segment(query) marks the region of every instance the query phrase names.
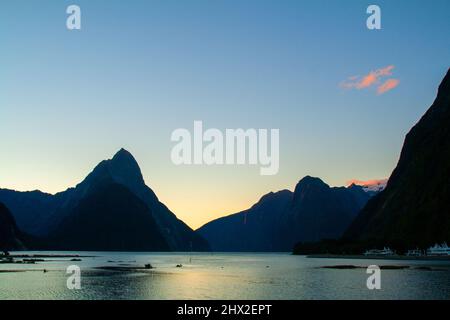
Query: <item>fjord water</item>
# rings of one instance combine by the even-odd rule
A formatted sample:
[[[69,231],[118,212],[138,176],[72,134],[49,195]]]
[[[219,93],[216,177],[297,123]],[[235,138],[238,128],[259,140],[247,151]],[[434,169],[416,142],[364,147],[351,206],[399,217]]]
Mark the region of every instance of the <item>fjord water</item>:
[[[70,261],[72,258],[46,258],[44,262],[33,264],[0,264],[0,299],[450,299],[450,261],[441,261],[338,259],[323,259],[292,255],[288,253],[259,254],[239,253],[158,253],[48,252],[48,254],[76,254],[83,256],[80,261]],[[345,265],[366,266],[375,264],[380,266],[387,265],[408,265],[409,269],[381,270],[381,290],[368,290],[366,284],[368,275],[365,268],[349,269],[324,269],[323,266]],[[66,267],[75,264],[81,268],[81,290],[68,290],[66,284],[67,278]],[[155,269],[147,270],[133,270],[134,266],[142,267],[149,262]],[[115,270],[101,267],[123,267],[124,269]],[[35,254],[47,254],[41,251]]]

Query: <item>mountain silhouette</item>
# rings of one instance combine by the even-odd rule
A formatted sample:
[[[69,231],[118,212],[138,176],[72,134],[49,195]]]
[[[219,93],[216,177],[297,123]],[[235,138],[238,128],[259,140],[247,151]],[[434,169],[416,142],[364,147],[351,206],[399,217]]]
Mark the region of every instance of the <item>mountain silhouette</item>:
[[[323,182],[321,179],[307,176],[300,181],[295,188],[293,200],[291,207],[284,219],[281,234],[285,236],[285,243],[290,245],[290,250],[298,242],[303,242],[318,241],[324,239],[335,239],[340,237],[369,199],[371,196],[360,187],[353,185],[349,188],[341,187],[331,187]]]
[[[285,212],[292,200],[292,191],[284,190],[274,193],[270,193],[262,197],[257,203],[247,210],[211,221],[197,230],[200,235],[207,239],[213,251],[235,251],[248,252],[271,251],[278,251],[278,247],[275,246],[274,240],[277,235],[277,228],[282,214]]]
[[[346,232],[344,238],[351,241],[365,241],[400,247],[426,247],[437,242],[450,241],[450,103],[450,69],[439,86],[437,97],[432,105],[425,114],[406,136],[398,163],[387,183],[386,189],[370,200]]]
[[[155,194],[145,183],[139,165],[131,154],[124,149],[120,149],[112,159],[101,161],[84,180],[73,188],[68,189],[53,196],[36,191],[32,193],[17,192],[12,190],[0,190],[0,200],[8,204],[12,210],[13,215],[17,215],[25,230],[31,234],[50,239],[48,242],[51,247],[58,243],[58,249],[62,249],[61,244],[70,244],[70,248],[74,249],[76,244],[83,244],[83,249],[88,250],[87,242],[74,238],[84,236],[82,231],[70,233],[74,237],[73,242],[63,236],[62,230],[71,231],[77,225],[77,221],[85,221],[86,212],[90,212],[90,224],[86,225],[81,230],[89,233],[91,225],[98,225],[107,214],[104,210],[115,210],[112,220],[119,224],[121,215],[123,224],[130,227],[127,233],[118,234],[117,237],[121,237],[124,243],[129,236],[129,251],[136,247],[132,239],[148,239],[144,234],[136,235],[126,220],[130,217],[144,217],[141,204],[145,205],[148,218],[141,220],[142,227],[146,226],[149,233],[154,232],[154,225],[158,229],[153,240],[161,245],[155,247],[150,242],[142,245],[146,248],[155,248],[151,250],[187,251],[191,250],[204,251],[209,249],[207,242],[174,215],[164,204],[160,202]],[[116,201],[129,201],[130,208],[123,207],[124,202],[115,202],[107,197],[109,192],[109,197],[117,197]],[[120,245],[116,242],[117,246],[112,246],[107,250],[124,250],[125,245]],[[99,197],[99,211],[94,210],[95,197]],[[164,241],[160,241],[157,234],[161,235]],[[117,210],[116,206],[121,208],[121,214]],[[35,221],[39,226],[32,227]],[[109,232],[105,230],[105,238]],[[59,243],[53,239],[61,239]],[[139,228],[143,233],[145,228]],[[96,243],[96,249],[101,243]],[[123,187],[118,189],[117,184]],[[75,226],[70,226],[72,221]],[[95,241],[95,236],[90,239]]]
[[[19,191],[4,189],[0,189],[0,199],[13,213],[15,219],[19,229],[30,234],[44,236],[48,231],[48,222],[54,212],[58,207],[61,198],[58,194],[54,196],[40,191],[19,192]]]
[[[70,214],[62,221],[54,235],[50,239],[53,248],[64,250],[99,251],[169,251],[170,249],[146,204],[137,197],[123,185],[106,180],[99,184],[71,210]]]
[[[18,228],[14,219],[8,208],[2,203],[0,203],[0,251],[16,250],[24,248],[21,239],[21,233]]]
[[[290,251],[298,241],[315,241],[323,239],[335,239],[340,237],[370,197],[362,188],[357,186],[336,188],[332,188],[318,178],[308,176],[299,181],[294,192],[286,190],[267,194],[256,204],[249,209],[242,212],[215,220],[199,228],[197,232],[209,241],[213,251]]]

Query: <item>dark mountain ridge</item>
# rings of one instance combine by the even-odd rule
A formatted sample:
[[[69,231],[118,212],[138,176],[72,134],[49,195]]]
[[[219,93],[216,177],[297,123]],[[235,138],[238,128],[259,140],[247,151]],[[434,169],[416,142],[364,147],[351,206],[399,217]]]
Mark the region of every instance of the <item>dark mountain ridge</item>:
[[[21,238],[21,234],[12,215],[9,210],[4,204],[0,202],[0,251],[6,251],[23,249],[24,247]]]
[[[112,181],[104,181],[97,185],[87,196],[83,198],[61,223],[49,240],[54,249],[85,251],[170,251],[170,247],[165,240],[147,205],[125,187]]]
[[[340,237],[359,211],[370,197],[361,187],[355,186],[348,188],[332,188],[319,179],[308,176],[300,180],[293,192],[285,190],[263,196],[260,201],[249,209],[226,217],[220,218],[208,223],[197,230],[198,233],[208,240],[213,251],[258,251],[262,252],[277,251],[290,251],[298,241],[312,241],[324,239],[334,239]]]
[[[43,241],[46,249],[61,248],[62,244],[70,245],[70,249],[76,249],[75,244],[83,245],[83,249],[89,249],[87,243],[81,239],[83,232],[90,232],[92,225],[97,225],[104,218],[106,213],[100,209],[111,211],[115,214],[114,218],[117,224],[121,223],[115,205],[120,205],[123,219],[122,223],[126,225],[130,216],[142,218],[142,224],[148,227],[148,232],[155,234],[155,243],[159,243],[160,247],[155,247],[151,244],[142,245],[147,249],[152,247],[152,251],[187,251],[191,250],[204,251],[209,249],[208,243],[174,215],[165,205],[160,202],[155,194],[145,183],[138,164],[132,155],[122,148],[112,159],[100,162],[88,176],[74,188],[70,188],[53,196],[39,192],[27,193],[5,190],[0,190],[0,201],[5,201],[12,208],[12,213],[20,218],[21,224],[27,232],[48,240]],[[78,225],[79,231],[71,233],[75,237],[71,241],[63,236],[62,230],[71,230],[75,227],[69,226],[70,222],[85,221],[85,212],[90,212],[92,221],[88,224]],[[118,234],[124,243],[128,239],[129,250],[136,247],[131,240],[139,236],[132,233],[134,229],[129,229],[128,233]],[[113,200],[127,199],[131,209],[127,209],[121,202],[113,202]],[[122,250],[126,245],[109,246],[108,250]],[[98,212],[92,209],[95,205],[94,197],[99,196]],[[153,222],[143,216],[142,202],[146,208],[145,212]],[[93,249],[99,247],[100,243],[92,242]],[[107,192],[111,192],[110,197],[118,198],[108,200]],[[160,241],[157,234],[161,235],[164,240]],[[142,239],[147,239],[145,235],[141,234]],[[124,187],[118,189],[117,184]],[[157,233],[153,226],[157,226]],[[142,228],[137,229],[144,232]]]
[[[436,100],[420,120],[410,131],[406,136],[398,163],[390,178],[384,191],[370,200],[346,232],[344,238],[350,241],[366,241],[395,246],[412,247],[426,247],[437,242],[450,242],[450,120],[450,69],[439,86]]]
[[[272,192],[264,196],[254,205],[250,209],[211,221],[200,228],[196,231],[208,241],[213,251],[259,252],[264,251],[278,251],[280,250],[274,240],[277,234],[276,226],[279,219],[279,215],[287,209],[292,199],[292,191],[284,190],[274,193]]]

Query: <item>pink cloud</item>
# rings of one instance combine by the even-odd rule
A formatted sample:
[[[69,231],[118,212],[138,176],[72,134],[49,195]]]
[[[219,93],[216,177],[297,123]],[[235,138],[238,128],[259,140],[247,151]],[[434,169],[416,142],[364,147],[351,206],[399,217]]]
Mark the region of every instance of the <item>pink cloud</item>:
[[[378,192],[384,190],[386,187],[388,180],[389,179],[375,179],[363,181],[361,180],[354,179],[347,182],[347,186],[356,185],[360,186],[366,191],[374,191]]]
[[[377,82],[377,77],[374,73],[370,73],[364,77],[359,81],[354,84],[354,85],[357,89],[361,89],[369,87],[373,84]]]
[[[391,90],[398,86],[400,82],[398,79],[388,79],[381,85],[377,88],[377,92],[378,94],[382,94]]]
[[[372,86],[380,83],[380,78],[392,75],[392,72],[395,67],[394,65],[390,65],[383,68],[378,69],[370,72],[366,75],[361,77],[359,76],[355,76],[349,77],[345,82],[341,83],[341,87],[348,89],[357,89],[359,90],[368,88]],[[399,84],[399,81],[395,79],[391,79],[387,81],[378,87],[378,93],[381,94],[394,88]]]
[[[363,180],[353,179],[346,182],[347,186],[349,186],[353,184],[366,187],[370,186],[379,185],[384,185],[387,183],[388,179],[379,179]]]
[[[392,74],[392,70],[396,67],[393,65],[391,65],[386,67],[375,71],[375,73],[378,77],[383,76],[393,75]]]

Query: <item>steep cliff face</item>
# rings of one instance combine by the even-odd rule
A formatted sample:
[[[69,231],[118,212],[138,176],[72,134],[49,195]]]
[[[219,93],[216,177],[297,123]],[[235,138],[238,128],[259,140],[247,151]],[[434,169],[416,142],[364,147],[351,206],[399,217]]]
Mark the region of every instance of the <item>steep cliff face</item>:
[[[7,207],[2,203],[0,203],[0,251],[16,250],[23,249],[23,245],[21,239],[21,234],[12,215]]]
[[[350,240],[369,240],[389,244],[400,244],[406,246],[427,246],[437,242],[450,241],[450,75],[450,69],[439,87],[437,97],[432,105],[425,114],[406,136],[399,161],[388,182],[385,190],[370,200],[346,232],[344,238]]]

